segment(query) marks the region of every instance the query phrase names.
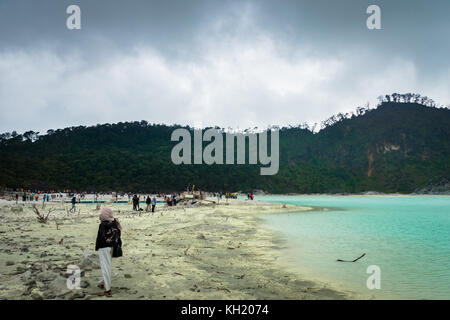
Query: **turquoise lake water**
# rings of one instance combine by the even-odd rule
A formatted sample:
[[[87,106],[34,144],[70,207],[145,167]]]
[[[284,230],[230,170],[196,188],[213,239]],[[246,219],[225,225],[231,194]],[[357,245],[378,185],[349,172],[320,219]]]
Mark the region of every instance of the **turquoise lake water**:
[[[264,214],[260,216],[266,224],[287,242],[282,255],[286,262],[305,276],[360,294],[370,298],[383,299],[450,299],[450,196],[279,196],[256,197],[261,200],[317,207],[317,210],[298,213]],[[379,266],[381,273],[381,288],[369,290],[366,284],[368,276],[367,268],[372,265]],[[367,253],[365,257],[354,263],[337,262],[336,259],[353,260],[363,253]]]

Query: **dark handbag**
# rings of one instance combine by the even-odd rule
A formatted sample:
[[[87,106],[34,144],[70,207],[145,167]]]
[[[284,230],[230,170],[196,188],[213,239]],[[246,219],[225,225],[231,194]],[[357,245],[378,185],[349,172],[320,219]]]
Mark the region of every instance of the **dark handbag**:
[[[116,236],[116,240],[114,245],[112,249],[112,257],[114,258],[121,257],[123,254],[122,248],[121,233],[120,229],[116,228],[118,229],[115,229]]]
[[[123,254],[121,244],[117,244],[113,247],[113,251],[112,256],[114,258],[121,257]]]

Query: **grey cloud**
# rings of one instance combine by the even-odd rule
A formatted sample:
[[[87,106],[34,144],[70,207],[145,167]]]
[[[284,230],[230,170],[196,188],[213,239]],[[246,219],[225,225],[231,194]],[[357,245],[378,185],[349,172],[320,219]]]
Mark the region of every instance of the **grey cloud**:
[[[114,1],[108,0],[44,1],[2,0],[0,7],[0,131],[45,130],[58,127],[144,119],[153,122],[214,125],[240,127],[295,124],[306,121],[320,121],[334,113],[349,111],[369,101],[374,105],[377,95],[390,92],[417,91],[446,104],[450,102],[448,87],[450,81],[449,46],[448,42],[450,5],[449,1],[362,1],[289,1]],[[82,31],[70,31],[65,28],[66,6],[77,3],[82,8]],[[374,2],[382,7],[382,30],[370,31],[365,28],[366,7]]]

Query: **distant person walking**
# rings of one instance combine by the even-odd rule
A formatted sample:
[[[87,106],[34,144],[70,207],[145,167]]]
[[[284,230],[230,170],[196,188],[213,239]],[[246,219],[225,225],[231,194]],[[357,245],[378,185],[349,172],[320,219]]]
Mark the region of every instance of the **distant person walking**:
[[[157,203],[156,198],[157,197],[153,197],[151,202],[152,206],[152,213],[155,211],[156,201]]]
[[[138,210],[138,202],[139,200],[136,194],[135,194],[132,199],[133,206],[133,210],[136,211]]]
[[[173,205],[176,206],[177,204],[177,196],[175,193],[172,197]]]
[[[99,282],[98,287],[105,290],[97,294],[100,296],[112,297],[111,282],[111,261],[112,257],[119,257],[122,255],[121,246],[122,248],[121,235],[122,228],[119,221],[113,217],[112,208],[106,207],[102,209],[99,217],[100,223],[97,236],[95,250],[99,252],[99,257],[102,274],[102,280]]]
[[[17,205],[18,201],[19,196],[16,192],[15,199],[16,199],[16,203]]]
[[[70,212],[76,212],[76,199],[75,195],[74,195],[71,200],[72,205],[72,209],[71,207]]]
[[[150,211],[149,210],[150,204],[151,204],[151,200],[149,196],[147,196],[146,201],[146,212]]]

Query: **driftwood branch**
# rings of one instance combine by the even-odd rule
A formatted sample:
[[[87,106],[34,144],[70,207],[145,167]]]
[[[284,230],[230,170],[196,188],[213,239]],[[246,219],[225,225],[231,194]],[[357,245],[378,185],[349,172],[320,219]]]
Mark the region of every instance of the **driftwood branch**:
[[[190,248],[190,243],[187,247],[187,248],[184,252],[185,255],[188,256],[188,251]]]
[[[345,260],[337,259],[338,262],[355,262],[357,261],[366,255],[366,253],[363,253],[361,256],[351,261],[349,260]]]

